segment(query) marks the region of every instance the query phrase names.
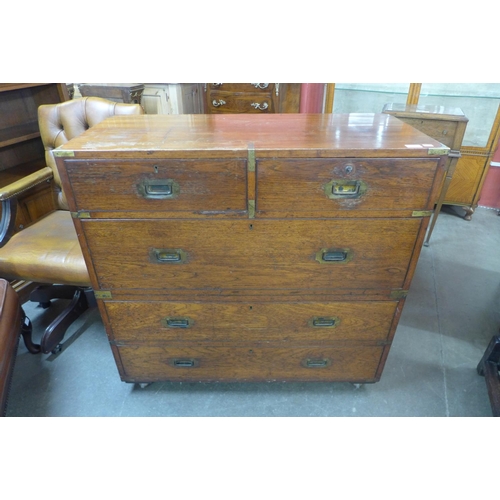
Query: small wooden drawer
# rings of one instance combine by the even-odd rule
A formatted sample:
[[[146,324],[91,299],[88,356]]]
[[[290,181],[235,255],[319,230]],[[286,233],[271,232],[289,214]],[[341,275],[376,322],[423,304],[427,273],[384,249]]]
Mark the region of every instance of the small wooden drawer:
[[[114,348],[121,362],[120,372],[123,380],[131,382],[170,381],[327,381],[374,382],[383,351],[383,347],[368,347],[364,346],[327,348],[295,347],[282,348],[236,347],[168,347],[122,346]]]
[[[106,312],[113,326],[113,340],[117,343],[161,344],[166,343],[207,343],[211,342],[240,344],[247,342],[263,344],[286,344],[321,345],[343,341],[365,341],[382,342],[387,340],[397,303],[392,301],[369,302],[333,302],[273,303],[256,301],[239,303],[199,302],[111,302],[105,302]]]
[[[84,233],[93,261],[100,289],[131,289],[184,290],[253,290],[268,293],[285,293],[290,289],[391,289],[403,286],[421,222],[418,218],[398,219],[327,219],[315,221],[302,219],[280,220],[212,220],[210,224],[200,220],[82,220]]]
[[[275,83],[209,83],[207,87],[211,90],[230,92],[239,92],[270,93],[275,90]]]
[[[264,212],[268,215],[285,212],[299,216],[303,213],[320,213],[325,216],[330,212],[354,210],[366,211],[377,210],[421,210],[429,207],[429,196],[436,170],[437,159],[346,159],[280,159],[258,160],[257,165],[257,181],[258,191],[256,205],[258,212]]]
[[[125,212],[130,211],[168,212],[201,212],[220,211],[224,212],[246,210],[246,160],[230,159],[199,160],[173,159],[145,160],[121,160],[114,163],[106,160],[86,161],[73,160],[65,163],[77,210]]]
[[[458,121],[448,120],[444,120],[413,118],[403,117],[403,121],[408,124],[423,132],[427,135],[447,146],[453,149],[457,146],[455,137],[457,132],[458,126],[462,124]]]
[[[217,92],[211,91],[207,103],[210,108],[211,113],[217,112],[218,113],[274,113],[274,103],[272,97],[266,94],[263,95],[246,93],[244,94],[221,92]]]

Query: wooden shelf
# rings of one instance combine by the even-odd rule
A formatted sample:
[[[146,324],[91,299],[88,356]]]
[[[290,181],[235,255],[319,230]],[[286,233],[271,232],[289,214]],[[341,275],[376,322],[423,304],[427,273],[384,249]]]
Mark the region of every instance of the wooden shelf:
[[[17,165],[15,169],[0,170],[2,173],[1,177],[2,179],[2,185],[7,185],[12,183],[37,171],[45,167],[46,164],[44,159],[38,159],[36,160]]]
[[[0,148],[23,142],[29,140],[40,137],[39,127],[37,121],[33,121],[31,122],[12,127],[7,128],[0,131]]]
[[[52,85],[48,83],[7,83],[3,83],[1,84],[0,85],[0,92],[5,92],[15,90],[30,88],[34,87],[38,87],[46,85]]]

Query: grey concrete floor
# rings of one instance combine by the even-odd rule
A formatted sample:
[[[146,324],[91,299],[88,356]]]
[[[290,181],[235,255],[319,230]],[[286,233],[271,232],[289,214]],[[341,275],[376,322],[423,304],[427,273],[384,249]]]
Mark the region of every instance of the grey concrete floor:
[[[357,387],[347,383],[154,383],[144,388],[121,382],[97,310],[88,311],[68,331],[64,348],[58,355],[31,355],[21,341],[16,362],[7,416],[207,416],[319,417],[394,416],[401,417],[492,416],[484,379],[477,374],[476,367],[489,341],[500,327],[500,218],[495,211],[479,207],[469,223],[460,218],[458,208],[445,207],[439,217],[429,247],[423,248],[410,291],[380,383]],[[26,303],[25,310],[33,322],[35,342],[49,322],[65,304],[56,302],[46,311]]]

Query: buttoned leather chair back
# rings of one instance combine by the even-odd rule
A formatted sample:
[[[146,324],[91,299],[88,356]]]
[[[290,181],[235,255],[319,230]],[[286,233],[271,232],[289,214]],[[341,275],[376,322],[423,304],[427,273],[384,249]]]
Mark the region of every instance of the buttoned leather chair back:
[[[53,169],[54,182],[58,191],[57,202],[60,209],[68,210],[67,202],[61,187],[61,182],[54,157],[53,150],[80,135],[87,130],[107,118],[116,115],[134,115],[143,113],[141,106],[137,104],[124,104],[97,97],[86,97],[51,105],[43,105],[39,107],[38,115],[41,137],[45,148],[46,164]]]

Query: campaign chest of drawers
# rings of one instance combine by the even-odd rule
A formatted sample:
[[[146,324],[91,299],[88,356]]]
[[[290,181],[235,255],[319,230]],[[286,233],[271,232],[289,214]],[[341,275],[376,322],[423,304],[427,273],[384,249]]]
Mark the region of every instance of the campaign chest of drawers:
[[[356,114],[344,115],[301,114],[235,115],[152,115],[112,117],[56,150],[57,163],[121,380],[129,382],[178,381],[322,381],[376,382],[381,375],[422,246],[425,231],[443,178],[447,147],[404,123],[386,114]]]

